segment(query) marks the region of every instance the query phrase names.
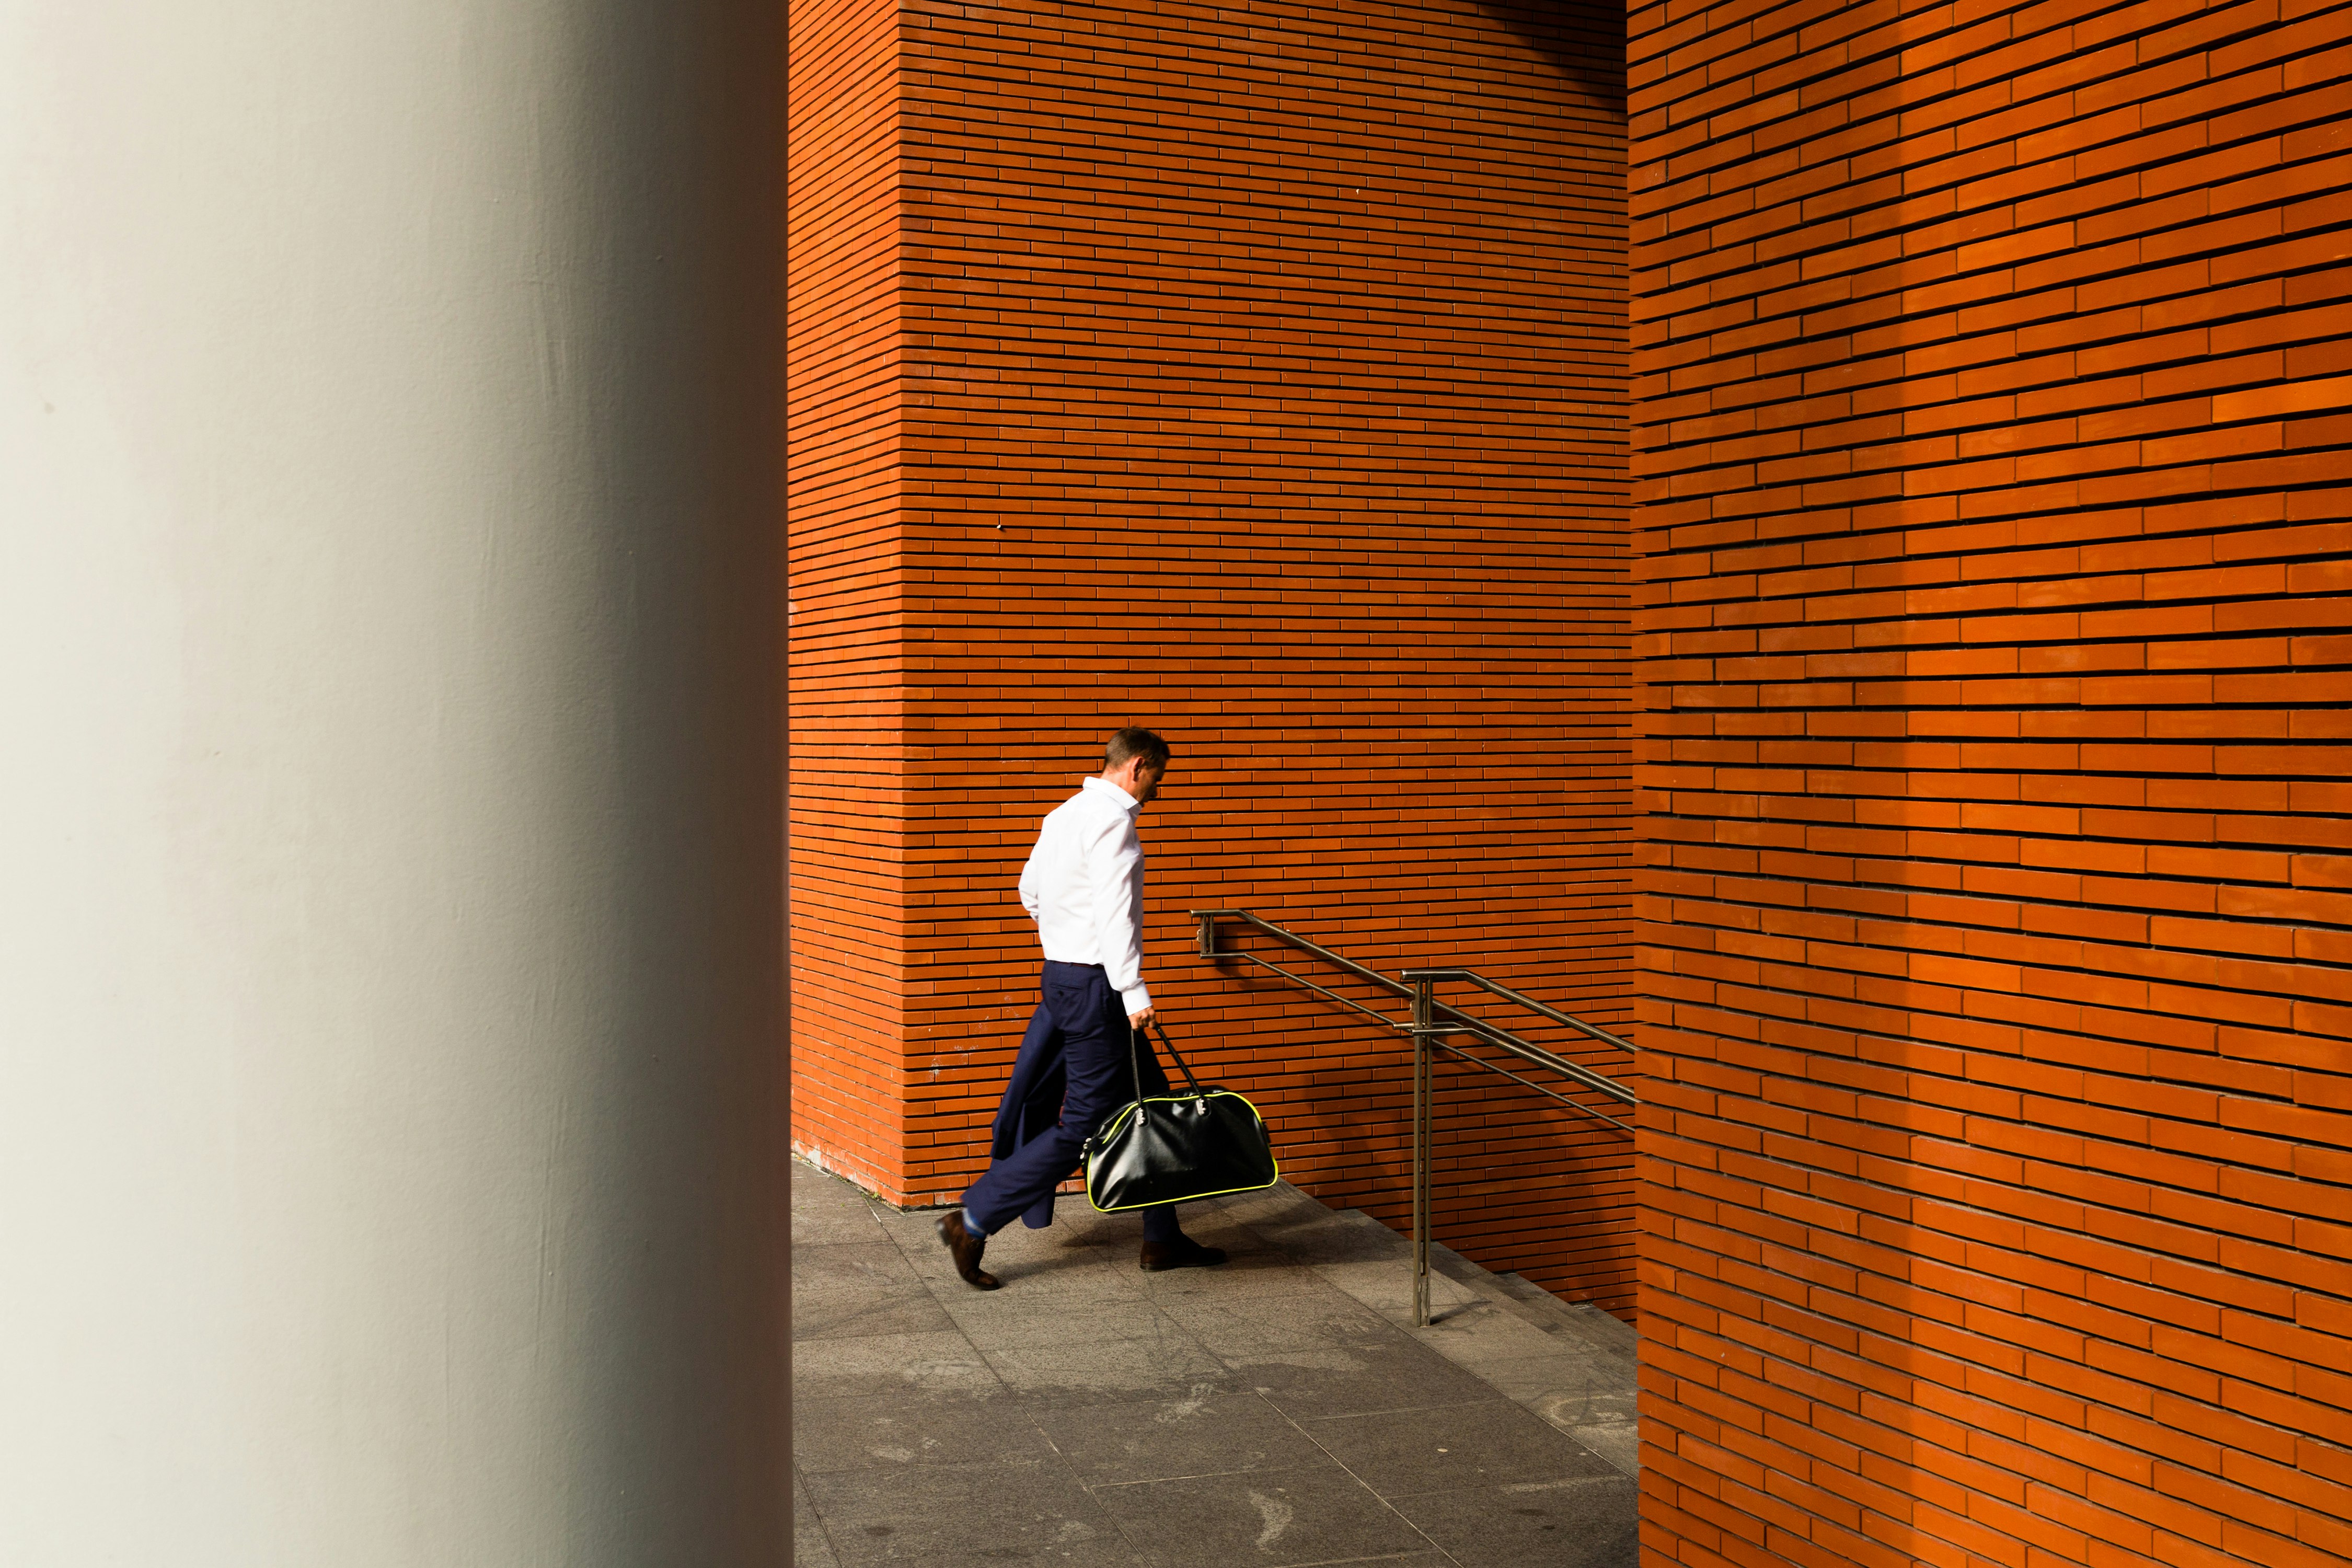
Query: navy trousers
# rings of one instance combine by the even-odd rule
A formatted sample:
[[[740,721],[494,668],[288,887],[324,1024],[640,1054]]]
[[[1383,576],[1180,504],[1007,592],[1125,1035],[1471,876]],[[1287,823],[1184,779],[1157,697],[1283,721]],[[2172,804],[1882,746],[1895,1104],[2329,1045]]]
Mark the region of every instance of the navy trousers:
[[[1081,1167],[1083,1144],[1097,1127],[1135,1098],[1129,1045],[1130,1027],[1123,1001],[1099,966],[1048,962],[1044,964],[1040,1008],[1033,1019],[1005,1110],[1017,1123],[1021,1109],[1013,1103],[1024,1082],[1048,1071],[1057,1052],[1066,1081],[1057,1121],[1037,1129],[999,1157],[962,1197],[963,1206],[990,1235],[1050,1200],[1058,1184]],[[1146,1240],[1172,1241],[1181,1235],[1173,1204],[1142,1210]],[[1167,1081],[1147,1043],[1138,1052],[1147,1093],[1166,1093]],[[1008,1115],[1000,1114],[999,1128],[1008,1126]]]

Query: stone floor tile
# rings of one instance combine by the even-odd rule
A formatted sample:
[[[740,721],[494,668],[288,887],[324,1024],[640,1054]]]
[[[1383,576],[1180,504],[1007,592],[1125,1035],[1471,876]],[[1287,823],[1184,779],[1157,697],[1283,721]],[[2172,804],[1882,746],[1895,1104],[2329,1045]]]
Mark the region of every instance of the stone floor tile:
[[[1551,1399],[1580,1409],[1615,1394],[1617,1379],[1596,1366],[1593,1359],[1575,1350],[1564,1348],[1549,1352],[1476,1358],[1448,1354],[1448,1359],[1465,1366],[1511,1399],[1532,1405],[1539,1400]],[[1456,1347],[1435,1345],[1444,1354]]]
[[[1434,1406],[1502,1398],[1492,1387],[1398,1332],[1385,1337],[1361,1337],[1316,1352],[1286,1352],[1233,1363],[1234,1373],[1248,1386],[1258,1390],[1286,1414],[1299,1418]]]
[[[1492,1399],[1479,1403],[1391,1413],[1305,1419],[1298,1424],[1307,1436],[1370,1489],[1386,1498],[1451,1488],[1475,1489],[1522,1482],[1614,1476],[1615,1470],[1569,1435],[1517,1405]]]
[[[982,1395],[1004,1393],[1004,1386],[988,1363],[960,1331],[946,1331],[811,1339],[795,1342],[793,1350],[793,1381],[795,1398],[822,1399],[930,1391]]]
[[[1415,1330],[1416,1336],[1444,1357],[1465,1365],[1486,1365],[1537,1359],[1591,1364],[1592,1358],[1584,1346],[1554,1335],[1499,1305],[1480,1298],[1454,1307],[1425,1329]]]
[[[1342,1562],[1429,1552],[1429,1542],[1406,1520],[1339,1469],[1319,1468],[1162,1480],[1094,1488],[1094,1494],[1131,1542],[1175,1552],[1203,1565],[1256,1564],[1263,1568]]]
[[[1622,1422],[1565,1426],[1570,1435],[1624,1476],[1638,1479],[1641,1464],[1638,1423],[1629,1420]]]
[[[1241,1250],[1227,1245],[1229,1261],[1214,1268],[1173,1269],[1146,1275],[1136,1268],[1138,1289],[1151,1299],[1202,1297],[1223,1300],[1285,1297],[1303,1292],[1329,1292],[1333,1288],[1310,1270],[1300,1268],[1283,1255],[1270,1249]],[[1132,1258],[1128,1267],[1136,1268]]]
[[[1117,1247],[1131,1251],[1139,1246],[1142,1234],[1142,1215],[1133,1212],[1107,1214],[1094,1210],[1082,1195],[1071,1194],[1057,1197],[1053,1224],[1038,1234],[1065,1233],[1085,1245]],[[1186,1205],[1180,1216],[1180,1223],[1189,1223],[1196,1217],[1195,1205]]]
[[[794,1247],[792,1262],[792,1332],[795,1339],[943,1331],[954,1327],[898,1247],[876,1231],[866,1242]]]
[[[1313,1265],[1317,1275],[1394,1322],[1411,1324],[1413,1307],[1413,1283],[1408,1266],[1401,1259]],[[1481,1304],[1479,1296],[1465,1287],[1433,1272],[1429,1278],[1429,1298],[1433,1313],[1452,1312]]]
[[[838,1561],[831,1550],[829,1540],[819,1519],[808,1502],[799,1472],[795,1469],[793,1479],[793,1541],[791,1561],[794,1568],[838,1568]]]
[[[1118,1251],[1130,1256],[1139,1243],[1140,1224],[1117,1216],[1072,1217],[1066,1210],[1048,1226],[1033,1228],[1019,1221],[1007,1225],[988,1237],[990,1247],[1000,1251],[1010,1248],[1024,1254],[1047,1255],[1070,1251]]]
[[[1633,1392],[1601,1394],[1564,1385],[1558,1368],[1537,1364],[1522,1369],[1479,1369],[1481,1376],[1533,1414],[1565,1431],[1626,1476],[1639,1475],[1639,1425]]]
[[[1330,1215],[1332,1211],[1286,1181],[1278,1181],[1272,1186],[1256,1192],[1212,1200],[1220,1216],[1254,1227],[1288,1224],[1308,1224]]]
[[[1385,1336],[1393,1331],[1381,1319],[1343,1293],[1329,1289],[1274,1294],[1201,1291],[1159,1298],[1159,1309],[1196,1337],[1202,1345],[1229,1362],[1259,1360],[1286,1350],[1323,1347]]]
[[[819,1172],[796,1160],[792,1164],[790,1232],[795,1244],[870,1241],[884,1239],[866,1196],[852,1184]]]
[[[1115,1534],[1030,1546],[995,1546],[971,1545],[910,1555],[894,1555],[882,1559],[892,1568],[1006,1568],[1006,1564],[1035,1564],[1042,1568],[1210,1568],[1209,1564],[1198,1564],[1136,1548]]]
[[[1098,1504],[1051,1454],[1021,1461],[812,1474],[803,1478],[809,1501],[822,1521],[842,1568],[858,1568],[962,1553],[1001,1561],[1034,1559],[1056,1549],[1124,1548],[1127,1542]]]
[[[1003,1289],[993,1292],[974,1292],[955,1275],[942,1248],[935,1259],[926,1255],[915,1260],[916,1268],[941,1291],[943,1300],[986,1302],[1012,1312],[1042,1308],[1063,1310],[1094,1302],[1141,1302],[1143,1296],[1133,1260],[1101,1248],[1074,1248],[1047,1256],[1004,1254],[992,1245],[983,1255],[982,1267],[1000,1279]]]
[[[1196,1390],[1238,1390],[1244,1384],[1223,1363],[1185,1335],[1172,1334],[1160,1338],[1115,1340],[1076,1344],[1046,1343],[993,1348],[984,1352],[992,1369],[1006,1386],[1025,1397],[1066,1405],[1076,1400],[1154,1395],[1191,1397]]]
[[[1034,1568],[1212,1568],[1212,1563],[1196,1563],[1139,1549],[1117,1533],[1081,1540],[1064,1540],[1024,1547],[981,1547],[971,1544],[905,1556],[887,1556],[878,1560],[893,1568],[1007,1568],[1007,1563],[1029,1563]],[[1223,1563],[1213,1568],[1229,1568]]]
[[[946,1253],[938,1237],[937,1225],[945,1211],[937,1209],[900,1211],[877,1202],[870,1205],[870,1212],[877,1226],[913,1258],[935,1255],[944,1259]]]
[[[1089,1484],[1118,1483],[1259,1470],[1321,1468],[1328,1462],[1293,1423],[1255,1394],[1202,1395],[1107,1404],[1071,1405],[1038,1409],[1034,1420],[1074,1474]]]
[[[1618,1478],[1440,1491],[1391,1500],[1394,1506],[1465,1568],[1636,1568],[1639,1562],[1637,1488],[1632,1479]]]
[[[1399,1260],[1400,1268],[1408,1246],[1402,1238],[1376,1222],[1363,1221],[1328,1212],[1310,1217],[1299,1215],[1253,1223],[1251,1228],[1271,1245],[1304,1266],[1360,1265]]]
[[[1003,1291],[950,1295],[941,1304],[957,1327],[982,1352],[1027,1347],[1072,1347],[1128,1339],[1176,1342],[1197,1350],[1197,1342],[1151,1302],[1130,1296],[1112,1300],[1073,1301],[1049,1298],[1015,1299],[1010,1285]]]
[[[917,1285],[903,1295],[887,1300],[872,1300],[852,1308],[836,1305],[822,1312],[806,1310],[796,1301],[792,1321],[792,1332],[795,1341],[813,1341],[836,1338],[911,1334],[954,1331],[956,1325],[926,1286]]]
[[[1008,1397],[975,1398],[968,1395],[917,1394],[823,1399],[796,1396],[792,1412],[793,1462],[798,1470],[810,1475],[866,1469],[896,1469],[915,1466],[1006,1464],[1044,1458],[1055,1450],[1023,1403]]]
[[[790,1217],[788,1236],[792,1246],[819,1246],[890,1241],[887,1234],[870,1213],[861,1206],[856,1213],[822,1212],[809,1215],[796,1207]]]
[[[1432,1293],[1442,1321],[1412,1327],[1404,1241],[1360,1214],[1334,1214],[1286,1186],[1189,1207],[1187,1231],[1232,1255],[1224,1267],[1144,1275],[1135,1266],[1140,1216],[1099,1215],[1067,1198],[1049,1228],[1011,1227],[992,1240],[988,1262],[1008,1287],[975,1293],[956,1280],[928,1212],[900,1214],[834,1178],[795,1168],[795,1366],[797,1488],[824,1496],[824,1518],[795,1495],[800,1560],[817,1568],[982,1568],[1021,1561],[1075,1568],[1229,1568],[1229,1564],[1390,1561],[1427,1568],[1635,1568],[1635,1488],[1639,1455],[1633,1357],[1589,1334],[1555,1333],[1502,1283],[1438,1250]],[[1372,1551],[1351,1534],[1379,1499],[1334,1453],[1429,1525],[1454,1557],[1409,1527]],[[1564,1450],[1585,1476],[1542,1476]],[[1264,1553],[1255,1545],[1286,1507],[1292,1511]],[[1171,1488],[1202,1487],[1191,1512]]]
[[[1557,1425],[1572,1426],[1594,1424],[1633,1423],[1637,1417],[1637,1390],[1629,1380],[1622,1383],[1613,1375],[1601,1376],[1580,1387],[1574,1383],[1570,1373],[1557,1373],[1549,1389],[1533,1398],[1521,1401]]]
[[[1033,1233],[1016,1226],[990,1237],[983,1253],[982,1267],[1002,1280],[1006,1293],[1017,1289],[1025,1296],[1045,1289],[1075,1296],[1135,1296],[1139,1294],[1135,1252],[1117,1247],[1082,1244],[1074,1237],[1059,1234],[1059,1227]],[[951,1288],[951,1293],[969,1292],[955,1272],[950,1256],[929,1224],[912,1228],[895,1224],[887,1227],[915,1274],[929,1282]]]

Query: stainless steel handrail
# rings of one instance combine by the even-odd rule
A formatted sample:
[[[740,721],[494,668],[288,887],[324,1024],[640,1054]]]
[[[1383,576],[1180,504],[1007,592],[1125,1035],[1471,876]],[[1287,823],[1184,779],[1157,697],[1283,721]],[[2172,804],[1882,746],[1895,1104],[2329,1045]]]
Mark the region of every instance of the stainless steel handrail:
[[[1442,1050],[1631,1135],[1627,1124],[1454,1046],[1445,1037],[1465,1033],[1628,1105],[1637,1103],[1635,1093],[1610,1078],[1435,1000],[1434,988],[1442,981],[1464,982],[1631,1054],[1631,1042],[1463,967],[1407,969],[1394,980],[1244,910],[1189,910],[1197,922],[1201,954],[1207,959],[1240,958],[1411,1037],[1413,1042],[1412,1173],[1413,1285],[1416,1322],[1429,1324],[1428,1281],[1432,1221],[1430,1191],[1434,1052]],[[1218,946],[1216,922],[1223,918],[1240,921],[1413,1004],[1412,1020],[1403,1023],[1256,954]]]
[[[1416,986],[1378,973],[1310,940],[1242,910],[1188,910],[1198,922],[1201,955],[1211,959],[1235,958],[1251,963],[1404,1034],[1414,1026],[1393,1018],[1256,954],[1218,946],[1215,922],[1222,918],[1238,921],[1341,969],[1399,997],[1411,1000]],[[1636,1097],[1618,1082],[1484,1020],[1441,1004],[1437,1013],[1452,1026],[1445,1033],[1467,1033],[1625,1104],[1636,1103]],[[1556,1022],[1559,1022],[1629,1053],[1634,1048],[1622,1038],[1463,968],[1429,972],[1440,978],[1462,978]],[[1612,1117],[1559,1095],[1551,1096],[1580,1111],[1630,1131]],[[1489,1065],[1447,1046],[1448,1050],[1497,1071]]]

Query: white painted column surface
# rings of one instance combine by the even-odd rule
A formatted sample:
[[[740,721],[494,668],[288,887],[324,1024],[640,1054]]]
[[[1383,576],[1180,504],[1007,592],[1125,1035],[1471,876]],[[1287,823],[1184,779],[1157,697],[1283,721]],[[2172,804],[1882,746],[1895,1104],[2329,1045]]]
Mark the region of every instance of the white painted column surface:
[[[760,6],[730,0],[0,0],[0,1561],[14,1568],[499,1568],[764,1564],[782,1561],[780,843],[772,295],[772,31]]]

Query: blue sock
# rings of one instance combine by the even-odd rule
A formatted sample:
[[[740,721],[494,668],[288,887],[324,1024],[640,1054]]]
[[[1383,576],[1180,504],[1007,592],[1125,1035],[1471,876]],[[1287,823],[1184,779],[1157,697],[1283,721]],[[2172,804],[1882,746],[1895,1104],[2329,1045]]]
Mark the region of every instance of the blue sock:
[[[988,1234],[979,1224],[970,1208],[966,1207],[961,1211],[962,1223],[967,1233],[975,1237],[984,1240]]]

